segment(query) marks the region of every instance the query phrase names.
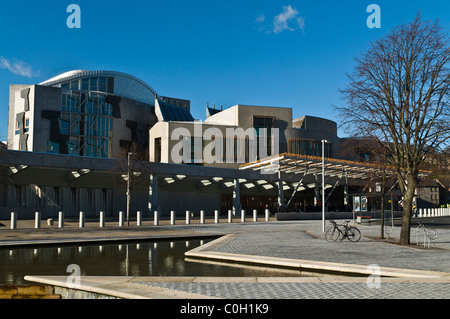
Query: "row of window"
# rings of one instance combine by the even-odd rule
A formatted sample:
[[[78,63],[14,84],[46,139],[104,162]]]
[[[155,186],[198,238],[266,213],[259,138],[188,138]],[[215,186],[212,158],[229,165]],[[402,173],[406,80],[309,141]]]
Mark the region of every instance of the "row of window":
[[[217,137],[213,136],[211,141],[207,141],[200,137],[184,137],[179,154],[172,154],[180,158],[172,158],[175,162],[179,161],[185,163],[224,163],[228,162],[237,163],[245,163],[269,156],[273,155],[272,144],[272,138],[268,137],[263,139],[263,145],[260,145],[259,138],[255,144],[250,143],[248,136],[244,138],[239,138],[235,136],[231,137]],[[155,140],[155,162],[161,162],[161,137]],[[205,156],[211,156],[211,158],[205,158]],[[187,150],[187,154],[183,151]],[[204,150],[208,147],[207,151]]]
[[[21,125],[21,121],[16,121],[16,126],[15,135],[19,135],[20,133]],[[29,131],[30,124],[30,120],[31,119],[27,118],[25,120],[25,133],[28,133]]]
[[[322,155],[322,142],[314,140],[298,138],[292,138],[294,139],[289,139],[288,144],[288,153],[299,155],[305,155],[321,157]],[[332,157],[332,143],[325,143],[325,157],[330,158]]]
[[[77,114],[62,112],[60,118],[60,134],[64,135],[77,136],[107,137],[111,138],[113,129],[113,118],[98,116]]]
[[[90,78],[84,78],[61,84],[61,88],[64,90],[87,91],[93,91],[108,92],[108,77],[92,77]]]
[[[102,95],[90,94],[85,101],[83,106],[82,97],[80,94],[62,94],[61,109],[63,111],[77,113],[96,114],[100,115],[113,116],[113,106],[105,101],[106,96]]]
[[[111,139],[90,137],[86,138],[78,137],[70,137],[69,141],[67,142],[69,155],[82,156],[94,157],[103,158],[111,158]]]

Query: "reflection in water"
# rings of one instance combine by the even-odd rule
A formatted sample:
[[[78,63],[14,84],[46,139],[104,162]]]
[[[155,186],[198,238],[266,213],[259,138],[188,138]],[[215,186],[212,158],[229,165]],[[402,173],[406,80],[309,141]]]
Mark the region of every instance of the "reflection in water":
[[[67,266],[71,264],[80,265],[82,276],[272,276],[287,275],[265,270],[257,270],[249,268],[186,261],[184,256],[185,252],[208,242],[207,240],[192,240],[190,241],[166,242],[144,242],[138,243],[86,246],[73,246],[26,249],[0,249],[0,284],[24,284],[24,276],[31,275],[68,276]],[[298,276],[300,272],[296,272],[290,275]]]

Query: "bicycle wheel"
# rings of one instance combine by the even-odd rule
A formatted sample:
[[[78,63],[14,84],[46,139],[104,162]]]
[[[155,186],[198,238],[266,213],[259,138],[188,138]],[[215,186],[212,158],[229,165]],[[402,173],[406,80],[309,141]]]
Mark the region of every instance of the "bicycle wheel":
[[[355,227],[349,227],[347,231],[347,237],[350,241],[354,242],[358,242],[361,238],[361,233],[359,229]]]
[[[328,229],[325,234],[325,239],[330,242],[335,242],[340,236],[340,232],[336,227],[332,227]]]

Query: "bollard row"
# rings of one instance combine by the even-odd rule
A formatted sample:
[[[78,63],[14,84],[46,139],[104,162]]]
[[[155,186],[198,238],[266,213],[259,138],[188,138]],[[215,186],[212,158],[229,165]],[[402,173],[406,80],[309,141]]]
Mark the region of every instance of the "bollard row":
[[[418,209],[417,216],[415,216],[421,218],[428,217],[439,217],[450,216],[450,207],[441,208],[443,207],[439,208],[422,208]]]
[[[18,218],[16,212],[11,212],[11,229],[13,230],[17,229],[17,222]],[[58,213],[58,228],[64,228],[64,223],[65,217],[64,212],[60,211]],[[41,212],[35,212],[35,229],[41,228]],[[85,212],[80,211],[79,216],[79,228],[85,228]],[[105,212],[101,211],[100,210],[99,225],[100,229],[105,227]],[[119,227],[124,227],[125,223],[124,211],[119,211],[119,219],[118,223]],[[153,214],[154,225],[156,226],[160,225],[160,213],[156,210]],[[176,211],[170,211],[170,225],[176,225]],[[204,210],[200,210],[200,224],[206,224],[206,214]],[[186,225],[191,224],[191,220],[194,214],[188,210],[186,212]],[[142,212],[138,210],[136,225],[138,226],[142,226]],[[220,223],[219,210],[214,210],[214,223],[216,224]],[[233,210],[228,210],[228,223],[232,223],[234,215]],[[241,222],[246,223],[246,211],[241,209]],[[253,209],[253,221],[258,222],[258,211]],[[270,213],[267,208],[265,211],[265,220],[266,222],[270,220]],[[47,219],[47,224],[50,226],[54,225],[54,220],[52,218]],[[450,216],[450,207],[448,210]],[[423,214],[421,210],[419,214]]]

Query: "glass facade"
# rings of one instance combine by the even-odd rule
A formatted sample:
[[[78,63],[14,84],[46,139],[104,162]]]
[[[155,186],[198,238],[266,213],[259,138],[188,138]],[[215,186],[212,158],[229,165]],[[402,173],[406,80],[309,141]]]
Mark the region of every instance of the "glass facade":
[[[113,87],[109,88],[108,85],[108,77],[103,76],[99,77],[95,77],[83,78],[74,80],[67,82],[61,84],[61,88],[64,90],[85,91],[102,92],[110,92],[114,89]]]
[[[67,90],[63,89],[61,103],[61,112],[59,120],[59,134],[68,136],[67,146],[69,155],[86,156],[90,157],[111,158],[111,149],[113,126],[113,106],[106,102],[106,94],[96,91],[95,93],[91,92]],[[74,81],[70,82],[70,87],[75,88],[85,87],[106,89],[106,78],[95,78],[77,80],[75,85]],[[49,152],[55,152],[54,147],[49,147]]]
[[[298,138],[289,139],[288,146],[288,153],[298,155],[305,155],[321,157],[322,155],[322,142],[320,141],[308,139]],[[325,158],[332,158],[332,143],[325,143]]]

